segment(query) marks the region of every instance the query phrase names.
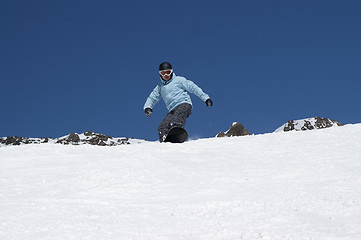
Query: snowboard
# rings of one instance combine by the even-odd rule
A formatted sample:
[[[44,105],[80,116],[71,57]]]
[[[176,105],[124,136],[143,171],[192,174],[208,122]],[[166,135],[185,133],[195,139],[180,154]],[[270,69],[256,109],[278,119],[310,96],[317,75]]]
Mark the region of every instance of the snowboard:
[[[180,127],[174,127],[172,128],[171,128],[167,136],[164,141],[164,142],[177,143],[182,143],[187,140],[188,136],[188,134],[186,130],[184,128]]]

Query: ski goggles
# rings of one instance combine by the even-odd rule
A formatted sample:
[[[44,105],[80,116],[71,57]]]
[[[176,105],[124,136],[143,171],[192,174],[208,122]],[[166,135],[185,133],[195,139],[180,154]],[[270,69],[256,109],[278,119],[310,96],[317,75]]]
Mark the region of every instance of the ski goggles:
[[[159,74],[162,76],[170,76],[172,74],[173,70],[171,69],[166,69],[168,70],[163,70],[159,71]]]

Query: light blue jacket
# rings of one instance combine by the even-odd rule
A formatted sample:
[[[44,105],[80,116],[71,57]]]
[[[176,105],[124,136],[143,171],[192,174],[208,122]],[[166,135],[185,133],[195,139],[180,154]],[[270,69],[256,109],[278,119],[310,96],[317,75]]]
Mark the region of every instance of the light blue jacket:
[[[201,88],[199,88],[196,84],[189,80],[180,76],[176,76],[173,72],[173,76],[170,80],[166,81],[161,79],[161,82],[156,86],[147,99],[144,106],[144,109],[149,108],[153,108],[156,103],[160,100],[160,97],[162,97],[165,103],[168,110],[169,111],[173,110],[177,106],[183,103],[187,103],[193,105],[191,99],[187,91],[194,94],[200,98],[204,103],[210,96],[203,92]]]

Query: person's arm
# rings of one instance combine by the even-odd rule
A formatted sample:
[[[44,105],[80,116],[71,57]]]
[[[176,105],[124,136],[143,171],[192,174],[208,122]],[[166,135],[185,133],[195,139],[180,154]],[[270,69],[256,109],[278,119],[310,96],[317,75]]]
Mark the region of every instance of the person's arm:
[[[157,85],[150,94],[145,103],[143,108],[147,116],[150,116],[152,111],[152,109],[156,103],[160,100],[161,95],[160,92],[159,85]]]
[[[191,93],[192,93],[197,96],[204,102],[207,102],[208,98],[210,101],[210,98],[208,94],[204,93],[202,89],[199,87],[193,82],[184,78],[182,82],[182,84],[185,90]],[[207,106],[209,106],[207,103]]]

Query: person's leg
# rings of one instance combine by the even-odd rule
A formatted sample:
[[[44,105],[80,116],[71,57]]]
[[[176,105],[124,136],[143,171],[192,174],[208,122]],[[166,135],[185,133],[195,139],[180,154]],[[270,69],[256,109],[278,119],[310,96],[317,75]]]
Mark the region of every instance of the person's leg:
[[[163,120],[159,125],[158,127],[159,141],[162,142],[164,141],[165,137],[168,133],[170,128],[169,127],[172,120],[172,111],[168,113]]]
[[[192,105],[185,103],[178,105],[174,110],[173,118],[172,119],[171,123],[171,127],[181,127],[183,128],[185,126],[187,118],[191,115],[192,111]]]
[[[175,109],[168,113],[161,123],[160,124],[158,128],[159,138],[159,142],[163,142],[165,137],[168,133],[171,128],[174,127],[184,127],[187,119],[191,114],[192,112],[192,105],[185,103],[178,105]]]

